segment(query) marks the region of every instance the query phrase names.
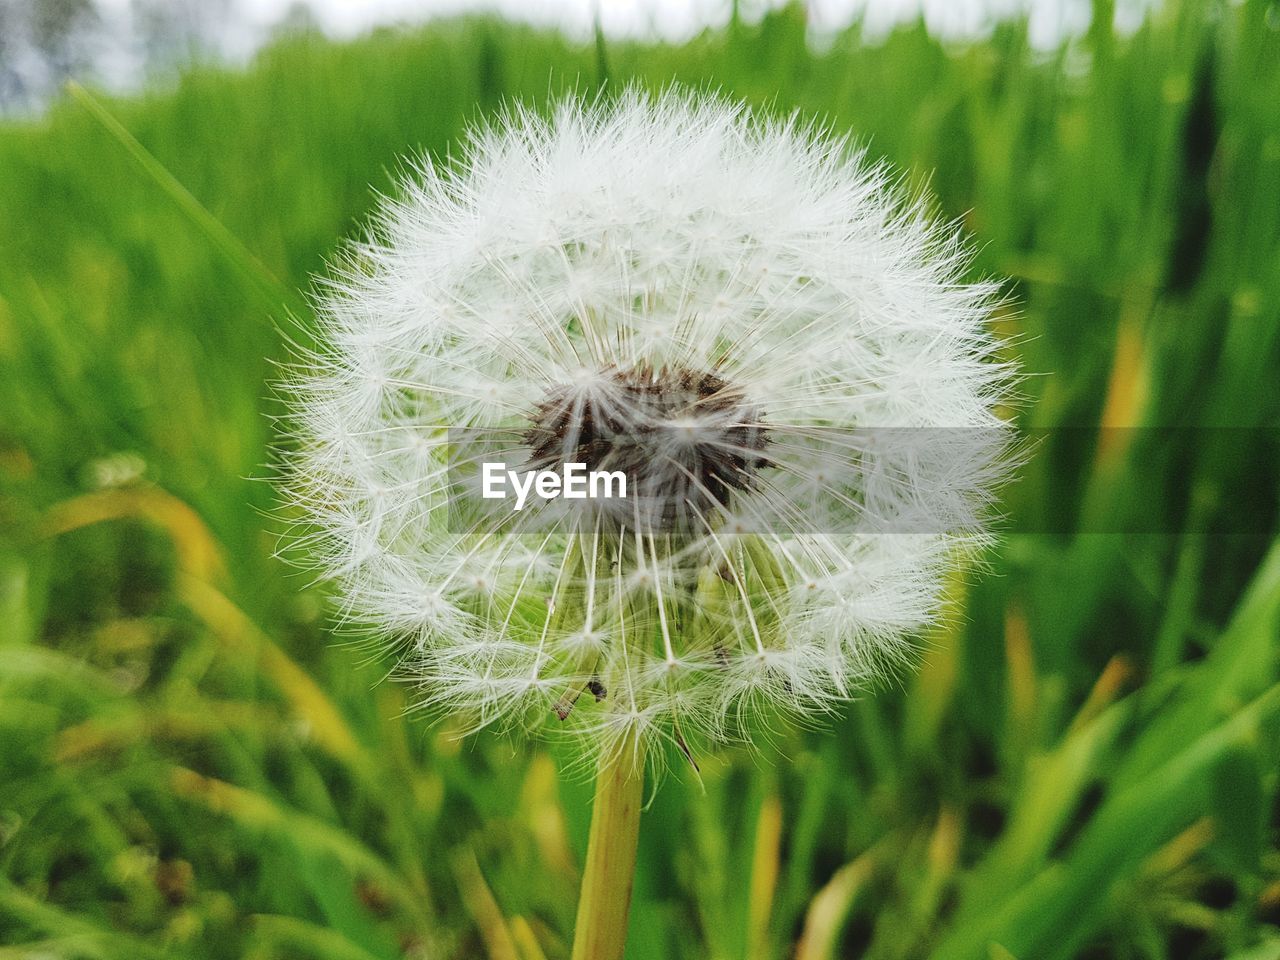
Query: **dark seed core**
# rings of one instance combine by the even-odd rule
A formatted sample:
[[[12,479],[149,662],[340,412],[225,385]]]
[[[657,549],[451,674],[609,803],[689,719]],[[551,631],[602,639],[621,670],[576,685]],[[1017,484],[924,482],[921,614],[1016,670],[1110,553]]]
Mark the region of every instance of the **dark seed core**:
[[[559,469],[564,463],[583,463],[589,471],[622,471],[627,477],[628,499],[613,501],[607,512],[621,523],[650,523],[658,527],[699,529],[730,503],[733,494],[748,490],[766,459],[763,452],[768,441],[762,410],[717,373],[681,368],[638,366],[626,369],[613,368],[583,386],[553,386],[531,414],[523,439],[531,451],[530,466],[534,469]]]

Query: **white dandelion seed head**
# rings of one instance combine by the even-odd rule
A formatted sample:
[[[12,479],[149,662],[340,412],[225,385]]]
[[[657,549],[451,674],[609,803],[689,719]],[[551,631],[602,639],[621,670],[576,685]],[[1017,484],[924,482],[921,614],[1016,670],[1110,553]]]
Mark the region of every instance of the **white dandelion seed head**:
[[[847,142],[794,120],[764,119],[720,97],[675,90],[590,103],[568,98],[546,117],[518,108],[473,135],[458,163],[417,167],[320,294],[324,347],[292,371],[297,442],[290,489],[312,526],[305,549],[339,585],[344,615],[394,642],[429,707],[508,727],[574,730],[587,745],[606,750],[630,733],[680,744],[744,736],[758,712],[822,713],[910,659],[912,637],[936,615],[942,581],[959,548],[981,541],[992,488],[1009,463],[998,408],[1012,382],[986,324],[998,294],[994,285],[962,282],[966,251],[953,228],[938,225]],[[604,513],[566,510],[537,526],[517,513],[500,524],[459,524],[449,476],[463,436],[517,436],[537,461],[610,458],[634,471],[639,490]],[[975,455],[970,431],[998,438]]]

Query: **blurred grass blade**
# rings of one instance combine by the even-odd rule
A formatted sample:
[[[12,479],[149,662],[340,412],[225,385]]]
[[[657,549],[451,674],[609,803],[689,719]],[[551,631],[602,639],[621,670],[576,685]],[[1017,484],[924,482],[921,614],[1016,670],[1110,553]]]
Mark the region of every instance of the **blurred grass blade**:
[[[995,909],[970,907],[962,912],[959,922],[934,955],[937,960],[977,957],[993,941],[1003,944],[1018,955],[1049,959],[1071,956],[1102,922],[1109,899],[1106,893],[1127,878],[1184,821],[1203,806],[1216,769],[1223,757],[1237,746],[1255,741],[1262,727],[1280,715],[1280,685],[1275,685],[1237,713],[1194,741],[1143,779],[1110,797],[1086,826],[1066,861],[1050,865],[1018,893]]]
[[[610,76],[610,69],[607,48],[607,44],[602,22],[602,0],[597,0],[594,5],[593,26],[596,63],[597,85],[602,89],[607,86]]]
[[[762,802],[757,822],[750,883],[746,957],[750,960],[765,960],[769,955],[769,924],[779,874],[783,816],[782,806],[778,794],[770,792]]]
[[[299,296],[283,284],[200,201],[97,100],[79,83],[73,80],[67,83],[66,89],[110,136],[118,142],[143,171],[241,275],[260,298],[268,311],[276,311],[283,307],[298,316],[306,316],[310,310]]]
[[[429,918],[410,885],[380,856],[342,828],[281,805],[262,794],[176,766],[170,773],[170,783],[175,794],[230,819],[249,832],[268,835],[322,855],[331,856],[355,877],[364,876],[374,881],[411,917],[421,924],[426,924]]]
[[[839,936],[857,897],[872,876],[875,866],[875,860],[872,853],[867,853],[840,868],[814,897],[806,914],[802,933],[795,956],[796,960],[835,960],[839,943]]]
[[[123,750],[138,742],[163,740],[179,743],[197,743],[215,740],[229,733],[251,736],[279,725],[279,714],[256,705],[195,700],[185,703],[182,708],[132,709],[118,713],[114,712],[62,729],[56,737],[53,757],[58,764],[82,762],[94,756]]]
[[[458,849],[452,857],[452,865],[458,884],[459,894],[484,943],[489,960],[521,960],[511,931],[471,849]]]
[[[0,920],[6,917],[22,925],[46,932],[52,939],[20,946],[11,955],[29,960],[42,956],[92,956],[96,957],[165,960],[166,952],[139,939],[95,924],[78,915],[71,914],[11,886],[0,875]],[[8,926],[0,922],[0,931]],[[56,952],[65,948],[67,953]]]
[[[1270,939],[1256,947],[1231,954],[1227,960],[1280,960],[1280,937]]]
[[[361,771],[367,769],[356,737],[326,692],[222,592],[210,582],[224,570],[217,542],[197,512],[187,504],[155,486],[89,493],[57,504],[47,512],[44,525],[46,536],[57,536],[88,525],[130,517],[143,517],[168,533],[178,553],[178,591],[185,604],[211,628],[224,644],[234,649],[252,648],[260,656],[263,670],[301,718],[308,722],[311,736],[330,753]]]
[[[289,955],[296,953],[317,960],[382,960],[382,955],[371,953],[336,931],[293,917],[279,915],[259,914],[251,918],[262,947],[270,947]]]
[[[276,644],[245,614],[221,592],[210,584],[194,577],[180,577],[180,595],[185,604],[212,628],[229,647],[255,650],[261,661],[262,669],[299,715],[308,722],[310,735],[332,755],[348,763],[358,772],[367,768],[359,743],[342,714],[320,685]]]
[[[548,960],[530,924],[523,916],[518,915],[511,918],[510,923],[511,933],[518,946],[522,956],[522,960]]]
[[[1280,634],[1280,541],[1275,542],[1264,557],[1228,625],[1204,660],[1193,669],[1173,702],[1142,733],[1126,755],[1126,764],[1117,777],[1117,787],[1126,787],[1186,746],[1188,736],[1229,715],[1273,682],[1280,667],[1277,656],[1277,638]]]
[[[54,537],[91,525],[117,519],[142,518],[156,525],[168,535],[176,549],[179,568],[205,581],[225,574],[225,565],[217,542],[200,516],[191,506],[158,487],[141,486],[92,492],[55,504],[46,514],[43,526],[44,536]]]

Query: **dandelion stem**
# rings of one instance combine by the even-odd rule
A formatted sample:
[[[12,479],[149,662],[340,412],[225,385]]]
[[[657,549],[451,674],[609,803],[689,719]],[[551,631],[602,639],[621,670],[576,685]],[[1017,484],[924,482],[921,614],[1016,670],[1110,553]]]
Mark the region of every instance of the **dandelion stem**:
[[[639,831],[640,810],[643,800],[643,745],[633,734],[601,759],[597,776],[593,812],[576,922],[572,960],[621,960],[625,944]]]

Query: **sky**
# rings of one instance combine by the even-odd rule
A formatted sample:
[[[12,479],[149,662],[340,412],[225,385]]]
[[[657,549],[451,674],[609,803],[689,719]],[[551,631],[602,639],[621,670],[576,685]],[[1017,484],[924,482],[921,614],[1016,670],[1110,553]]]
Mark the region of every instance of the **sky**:
[[[338,34],[357,33],[372,23],[421,19],[424,15],[490,9],[516,19],[562,27],[569,32],[584,35],[590,33],[598,9],[603,27],[610,35],[659,36],[669,39],[685,39],[708,25],[719,25],[729,20],[730,0],[312,0],[312,5],[326,28]],[[930,25],[942,32],[980,31],[984,20],[992,14],[1011,13],[1027,5],[1048,32],[1058,27],[1056,21],[1073,18],[1078,19],[1082,11],[1087,24],[1088,4],[1072,0],[810,0],[807,4],[814,27],[834,29],[847,24],[861,11],[872,25],[884,29],[904,18],[913,17],[923,9]],[[265,16],[280,15],[292,0],[254,0]],[[768,0],[743,0],[741,8],[749,16],[781,3]]]
[[[306,0],[327,34],[348,38],[379,25],[422,22],[433,17],[488,10],[516,20],[560,28],[576,36],[590,36],[597,10],[607,35],[686,39],[707,26],[723,25],[730,16],[731,0]],[[1090,0],[807,0],[810,22],[816,31],[840,29],[860,14],[871,35],[922,13],[931,29],[943,36],[980,36],[992,19],[1028,11],[1033,41],[1048,48],[1065,36],[1083,32],[1089,21]],[[231,0],[240,37],[231,37],[231,53],[251,54],[272,25],[278,22],[297,0]],[[1117,18],[1121,27],[1134,24],[1155,0],[1117,0]],[[745,17],[759,16],[766,8],[782,5],[783,0],[740,0]],[[131,0],[101,0],[101,6],[126,13]]]
[[[373,22],[418,19],[429,13],[490,9],[518,19],[558,25],[581,35],[590,31],[597,8],[606,31],[615,35],[657,35],[672,39],[686,38],[709,24],[722,24],[729,18],[730,0],[313,0],[312,5],[328,29],[344,34],[358,32]],[[817,29],[843,27],[860,13],[872,29],[885,30],[901,20],[923,13],[931,28],[947,36],[979,34],[991,18],[1029,11],[1035,36],[1049,45],[1065,34],[1080,31],[1089,23],[1089,0],[807,0],[811,21]],[[1117,5],[1121,19],[1135,19],[1148,4],[1142,0],[1122,0]],[[781,0],[742,0],[741,7],[749,15],[780,4]],[[263,11],[285,9],[292,0],[254,0]]]
[[[293,7],[306,6],[325,33],[336,38],[351,38],[379,26],[424,23],[429,19],[482,11],[541,26],[557,28],[576,38],[590,39],[597,15],[607,36],[683,40],[708,27],[722,27],[730,18],[732,0],[162,0],[154,7],[188,23],[185,35],[196,37],[201,54],[235,65],[246,63],[267,41]],[[901,22],[921,15],[934,34],[953,39],[981,38],[995,20],[1026,13],[1033,45],[1053,49],[1065,38],[1082,34],[1090,21],[1091,0],[803,0],[815,43],[861,17],[865,36],[873,40]],[[157,56],[136,13],[136,0],[93,0],[100,15],[89,47],[91,51],[84,79],[123,93],[141,86],[156,67],[180,67],[191,50],[179,44],[171,61]],[[0,113],[39,110],[60,87],[62,77],[29,45],[6,63],[7,76],[0,75]],[[1132,29],[1159,0],[1116,0],[1116,22],[1120,30]],[[753,20],[786,0],[739,0],[743,18]]]

